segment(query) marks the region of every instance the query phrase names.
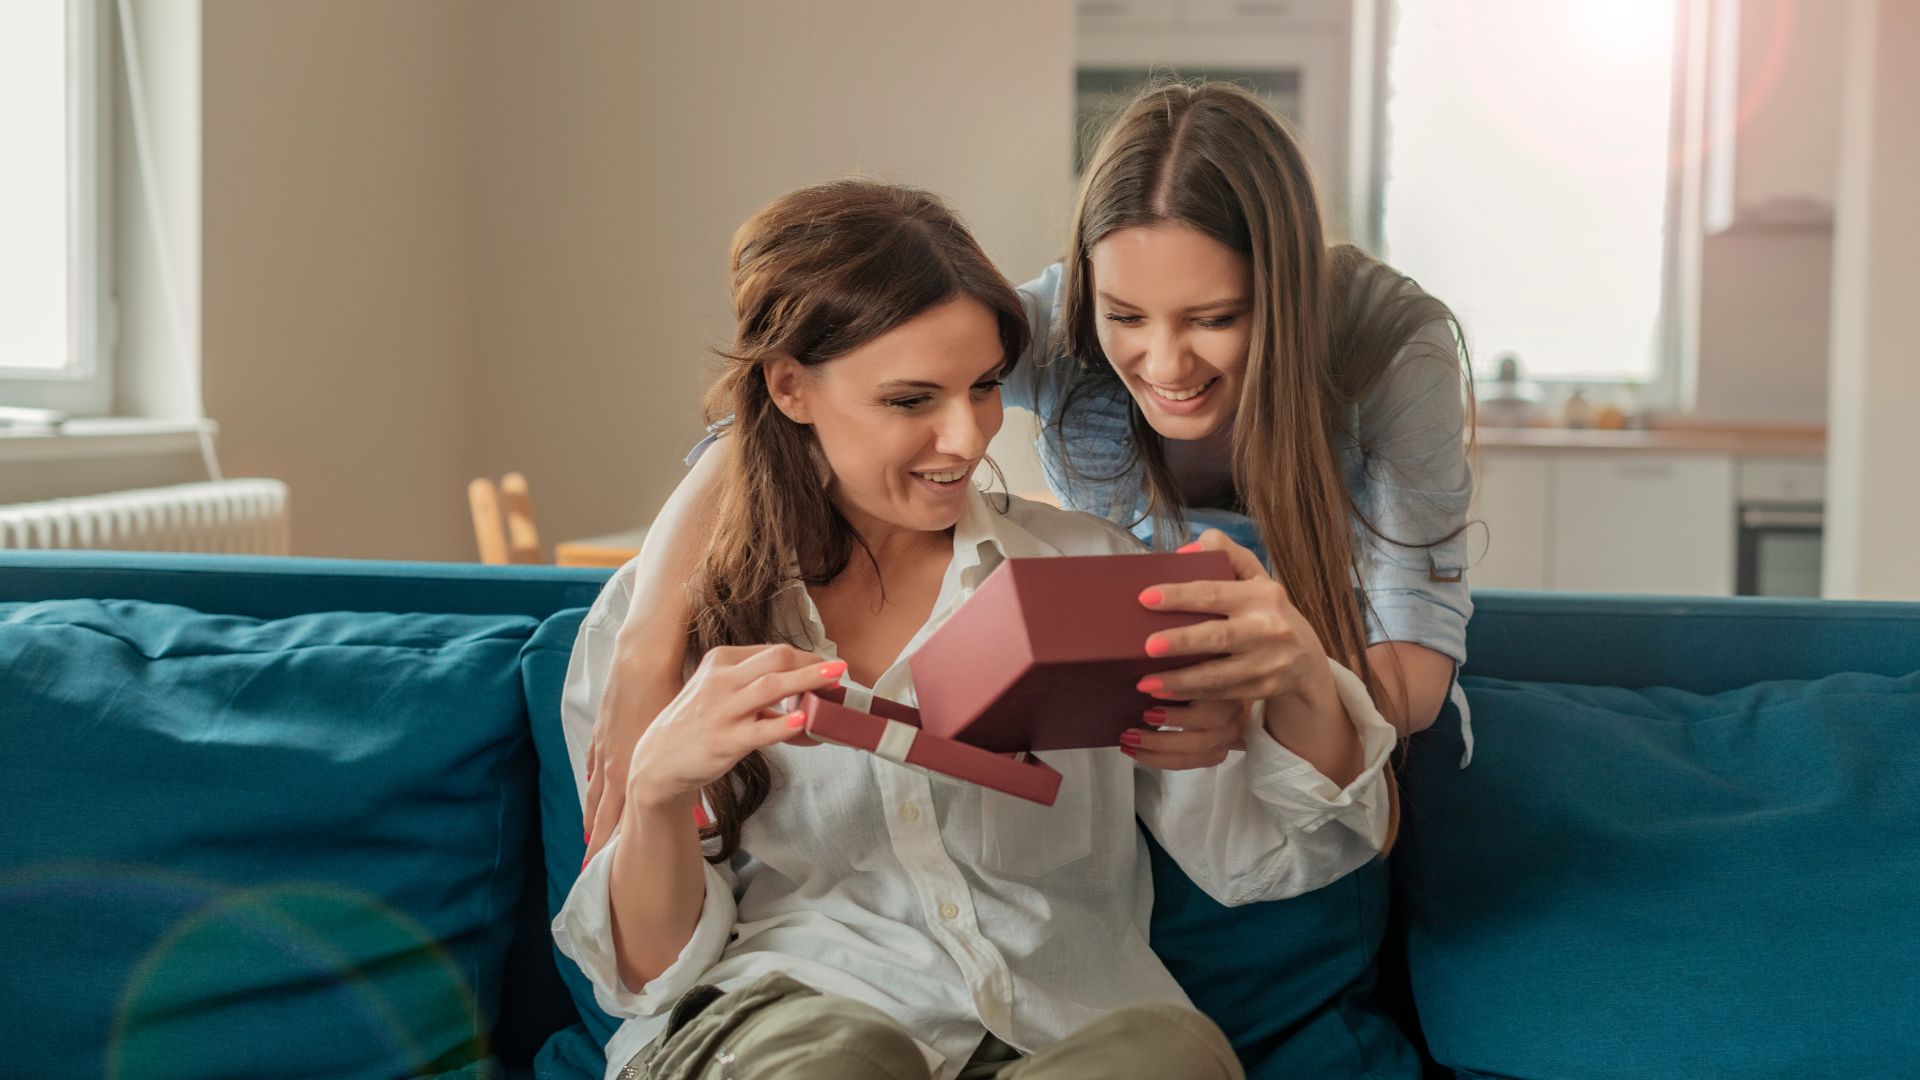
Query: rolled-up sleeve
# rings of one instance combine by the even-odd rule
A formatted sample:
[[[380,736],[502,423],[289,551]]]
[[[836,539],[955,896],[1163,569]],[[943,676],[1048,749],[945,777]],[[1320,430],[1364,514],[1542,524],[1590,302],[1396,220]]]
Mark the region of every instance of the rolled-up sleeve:
[[[596,1001],[609,1015],[625,1018],[656,1015],[666,1010],[720,960],[737,920],[735,875],[730,868],[705,862],[706,894],[694,932],[672,965],[636,991],[627,988],[619,975],[614,943],[609,883],[614,854],[620,840],[618,833],[584,868],[551,926],[558,949],[577,964],[594,988]]]
[[[1334,663],[1335,687],[1362,743],[1364,767],[1346,787],[1337,786],[1311,764],[1270,737],[1259,709],[1253,709],[1246,733],[1247,748],[1215,768],[1174,771],[1140,769],[1136,777],[1136,809],[1148,829],[1195,883],[1221,904],[1230,906],[1303,894],[1333,883],[1377,856],[1386,843],[1391,811],[1387,762],[1396,741],[1395,731],[1378,711],[1360,678]]]
[[[1394,359],[1379,384],[1358,407],[1355,432],[1365,466],[1355,496],[1372,528],[1359,528],[1361,581],[1368,602],[1366,615],[1370,643],[1401,641],[1422,645],[1463,664],[1466,652],[1466,627],[1472,611],[1467,575],[1468,529],[1474,479],[1466,448],[1467,418],[1460,355],[1449,324],[1439,321],[1424,328]]]

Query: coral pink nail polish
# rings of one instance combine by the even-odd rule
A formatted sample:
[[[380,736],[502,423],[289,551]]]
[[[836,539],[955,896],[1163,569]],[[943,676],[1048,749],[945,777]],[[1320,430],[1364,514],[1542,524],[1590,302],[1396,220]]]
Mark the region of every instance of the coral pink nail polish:
[[[1204,545],[1198,541],[1195,541],[1176,549],[1176,553],[1194,553],[1204,550]]]
[[[1148,655],[1158,657],[1167,655],[1171,650],[1171,644],[1165,639],[1155,637],[1147,641],[1145,650]]]
[[[832,661],[822,665],[819,669],[819,675],[823,678],[837,678],[848,669],[848,664],[844,661]]]
[[[1143,591],[1138,595],[1139,602],[1146,606],[1157,607],[1163,602],[1163,594],[1157,589],[1150,588]]]
[[[803,727],[806,722],[806,714],[803,712],[795,712],[788,715],[786,719],[786,723],[789,728],[797,729]]]
[[[1153,694],[1161,691],[1164,687],[1164,682],[1159,676],[1150,676],[1143,679],[1136,685],[1136,689],[1143,693]]]

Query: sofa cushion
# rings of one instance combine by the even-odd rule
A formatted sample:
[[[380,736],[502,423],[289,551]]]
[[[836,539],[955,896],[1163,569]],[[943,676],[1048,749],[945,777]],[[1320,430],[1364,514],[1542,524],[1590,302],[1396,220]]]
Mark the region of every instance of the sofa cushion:
[[[584,823],[580,796],[566,746],[561,716],[561,695],[574,643],[588,608],[560,611],[544,621],[522,653],[522,671],[531,729],[539,763],[540,825],[548,887],[546,900],[549,924],[559,911],[578,876],[585,853]],[[602,1048],[620,1023],[598,1007],[590,982],[572,960],[553,947],[554,958],[588,1036]],[[567,1065],[580,1059],[581,1032],[561,1032],[567,1043],[567,1054],[542,1053],[543,1075],[560,1075]]]
[[[1409,1041],[1374,1001],[1375,970],[1387,923],[1389,900],[1388,865],[1378,860],[1322,889],[1291,899],[1227,908],[1207,896],[1149,836],[1155,891],[1150,937],[1154,949],[1199,1009],[1222,1027],[1246,1066],[1250,1080],[1314,1077],[1419,1078],[1421,1065]]]
[[[1840,674],[1809,681],[1771,682],[1715,694],[1466,679],[1477,738],[1473,764],[1462,772],[1457,734],[1441,729],[1415,740],[1407,777],[1406,834],[1398,854],[1413,994],[1431,1052],[1441,1064],[1467,1072],[1514,1077],[1661,1077],[1685,1075],[1895,1075],[1911,1070],[1920,1040],[1920,1013],[1908,1000],[1920,953],[1911,907],[1920,885],[1920,677]]]
[[[9,1041],[7,1072],[20,1075],[263,1076],[381,1077],[450,1071],[483,1072],[531,804],[532,776],[516,657],[537,623],[531,616],[312,614],[267,621],[134,601],[60,600],[0,607],[0,925],[0,988],[9,1027],[34,1037]]]

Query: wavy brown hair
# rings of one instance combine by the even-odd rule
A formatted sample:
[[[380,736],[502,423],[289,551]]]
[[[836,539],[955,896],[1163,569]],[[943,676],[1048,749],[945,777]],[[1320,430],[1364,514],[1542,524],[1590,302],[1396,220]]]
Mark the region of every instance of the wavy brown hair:
[[[752,216],[735,234],[730,261],[736,336],[704,404],[710,423],[732,416],[727,433],[736,443],[721,484],[716,517],[704,564],[691,589],[690,665],[716,646],[763,644],[780,640],[777,603],[795,577],[809,585],[828,583],[844,570],[863,541],[835,507],[822,481],[818,444],[811,428],[788,419],[773,403],[765,376],[769,362],[786,356],[809,368],[850,352],[942,303],[965,296],[994,312],[1008,365],[1026,349],[1030,330],[1019,297],[957,217],[939,198],[918,189],[860,180],[844,180],[792,192]],[[713,862],[726,859],[738,847],[742,826],[768,795],[774,778],[766,755],[757,750],[704,790],[715,815],[702,834]]]
[[[1090,260],[1093,247],[1118,229],[1181,222],[1246,257],[1253,278],[1248,353],[1232,437],[1231,472],[1238,500],[1259,531],[1272,571],[1332,656],[1364,678],[1377,699],[1382,691],[1368,662],[1366,624],[1356,589],[1355,521],[1379,535],[1343,480],[1336,441],[1350,433],[1346,417],[1380,382],[1395,356],[1426,326],[1446,323],[1457,347],[1451,359],[1467,378],[1458,323],[1448,308],[1395,270],[1351,246],[1328,246],[1307,158],[1278,118],[1251,93],[1230,83],[1160,80],[1148,84],[1115,119],[1088,163],[1075,209],[1065,267],[1058,353],[1078,363],[1077,378],[1048,425],[1059,458],[1074,471],[1065,415],[1101,394],[1126,393],[1097,339]],[[1157,537],[1185,537],[1183,508],[1159,437],[1136,404],[1130,407],[1133,455],[1124,470],[1142,469]],[[1408,546],[1429,548],[1458,534],[1388,540]]]

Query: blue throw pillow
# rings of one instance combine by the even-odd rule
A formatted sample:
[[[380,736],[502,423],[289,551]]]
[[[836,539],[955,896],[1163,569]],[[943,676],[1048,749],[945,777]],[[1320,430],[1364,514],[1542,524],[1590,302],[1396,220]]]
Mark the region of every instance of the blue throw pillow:
[[[566,672],[578,630],[589,609],[579,608],[558,612],[544,621],[522,653],[522,670],[530,724],[539,764],[538,784],[542,844],[547,878],[548,921],[557,916],[580,871],[585,852],[584,824],[580,798],[566,746],[560,709]],[[573,961],[555,949],[554,958],[595,1050],[601,1050],[621,1023],[598,1008],[590,982]],[[560,1070],[563,1062],[577,1062],[582,1056],[581,1028],[556,1034],[567,1043],[564,1056],[552,1042],[541,1058],[542,1069]],[[591,1075],[598,1076],[604,1068],[603,1060]],[[542,1076],[563,1074],[559,1071],[543,1071]]]
[[[1920,677],[1842,674],[1811,681],[1764,683],[1717,695],[1467,679],[1477,741],[1472,767],[1461,771],[1457,736],[1441,730],[1414,741],[1397,874],[1404,882],[1412,988],[1430,1050],[1448,1068],[1510,1077],[1911,1076],[1920,1065],[1920,1012],[1911,999],[1920,953],[1913,909],[1920,883]]]
[[[498,1071],[486,1055],[517,895],[533,785],[516,657],[537,623],[532,617],[327,613],[265,621],[142,602],[66,600],[0,606],[0,892],[0,987],[8,1031],[5,1073],[24,1076],[365,1077]]]
[[[1252,1080],[1312,1077],[1419,1078],[1419,1059],[1398,1026],[1373,1001],[1375,969],[1387,924],[1389,893],[1388,865],[1378,860],[1320,890],[1291,899],[1227,908],[1208,897],[1149,836],[1155,892],[1150,941],[1197,1008],[1219,1024],[1236,1048]]]

